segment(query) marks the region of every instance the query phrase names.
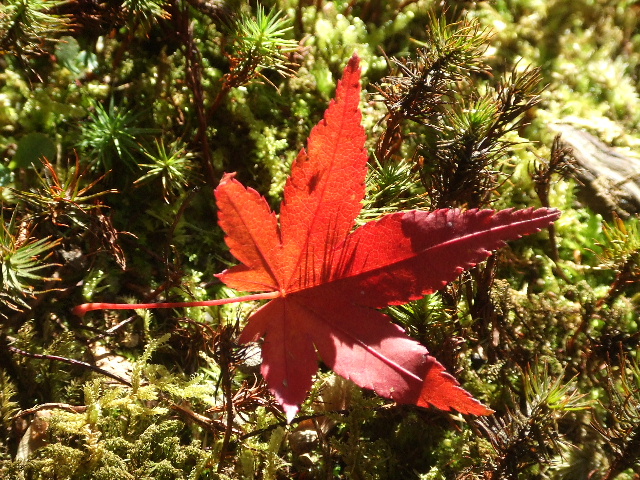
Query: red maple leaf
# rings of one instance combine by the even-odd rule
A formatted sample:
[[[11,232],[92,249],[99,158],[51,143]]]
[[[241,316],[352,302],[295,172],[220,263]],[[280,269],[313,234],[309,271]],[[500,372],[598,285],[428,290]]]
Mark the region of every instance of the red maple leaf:
[[[219,220],[232,254],[242,263],[217,275],[224,283],[241,291],[265,292],[236,298],[189,302],[132,304],[90,303],[74,307],[74,313],[81,316],[90,310],[220,305],[233,302],[270,299],[251,316],[239,340],[246,343],[264,338],[262,374],[291,421],[306,396],[318,367],[317,355],[338,374],[395,401],[479,415],[493,412],[468,394],[433,356],[377,309],[390,305],[406,303],[438,290],[511,239],[537,231],[551,224],[560,214],[556,209],[505,210],[501,211],[444,209],[432,212],[414,211],[393,213],[353,230],[364,198],[368,156],[364,148],[366,138],[361,123],[359,58],[353,55],[323,120],[311,131],[307,150],[300,151],[285,188],[279,219],[255,190],[243,186],[227,173],[215,191],[219,212]]]
[[[551,224],[560,214],[554,209],[501,210],[450,210],[397,212],[353,230],[364,199],[368,156],[364,147],[366,138],[361,122],[359,58],[352,56],[322,121],[311,132],[307,148],[299,153],[286,184],[279,216],[272,212],[265,199],[233,178],[233,174],[226,174],[215,191],[220,223],[232,254],[242,263],[217,275],[227,285],[241,291],[272,292],[271,300],[251,315],[240,339],[241,343],[262,339],[262,374],[290,421],[304,400],[318,368],[317,355],[338,374],[395,401],[479,415],[493,412],[468,394],[432,355],[377,309],[390,305],[406,303],[438,290],[511,239],[534,232]]]

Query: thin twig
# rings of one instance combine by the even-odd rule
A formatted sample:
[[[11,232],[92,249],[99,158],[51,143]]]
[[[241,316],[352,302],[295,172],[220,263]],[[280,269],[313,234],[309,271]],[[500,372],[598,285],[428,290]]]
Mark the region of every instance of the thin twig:
[[[63,403],[46,403],[44,404],[38,405],[29,409],[23,410],[21,411],[13,417],[14,420],[20,418],[24,417],[31,414],[39,412],[37,411],[58,409],[66,411],[72,413],[84,413],[88,407],[83,405],[79,406],[72,405]]]
[[[189,6],[186,4],[182,10],[176,3],[176,10],[180,10],[180,16],[176,23],[177,23],[184,46],[185,59],[186,65],[186,80],[193,93],[193,98],[198,121],[198,130],[196,135],[196,139],[200,144],[202,151],[202,162],[205,172],[205,176],[209,185],[213,188],[216,186],[216,178],[213,166],[209,144],[207,136],[207,119],[204,106],[204,96],[202,82],[201,55],[194,41],[192,28],[190,24],[189,11]]]
[[[222,378],[222,387],[225,400],[226,416],[226,427],[220,451],[220,457],[218,465],[217,472],[221,473],[225,462],[225,458],[228,450],[233,428],[234,413],[233,408],[233,394],[230,367],[231,363],[227,354],[229,342],[225,330],[222,333],[222,345],[220,349],[221,352],[219,360]]]
[[[81,361],[59,356],[31,353],[9,345],[7,347],[9,351],[24,356],[32,358],[57,361],[80,367],[86,368],[111,378],[127,386],[131,387],[132,385],[129,381],[108,371],[94,365]]]
[[[309,415],[301,415],[296,417],[290,422],[283,420],[270,425],[264,428],[252,431],[245,434],[240,437],[240,440],[243,441],[254,436],[258,436],[271,431],[279,427],[284,427],[288,425],[294,425],[307,420],[312,420],[323,417],[338,414],[347,416],[352,411],[349,409],[341,409],[339,410],[329,410]],[[376,412],[390,410],[398,405],[393,404],[378,406],[371,409]]]

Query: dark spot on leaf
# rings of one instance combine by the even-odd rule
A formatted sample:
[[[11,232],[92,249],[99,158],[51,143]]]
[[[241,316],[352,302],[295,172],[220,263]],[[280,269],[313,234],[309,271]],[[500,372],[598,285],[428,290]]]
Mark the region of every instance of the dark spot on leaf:
[[[309,180],[308,185],[308,189],[310,193],[313,193],[317,187],[320,181],[321,175],[321,173],[315,173]]]

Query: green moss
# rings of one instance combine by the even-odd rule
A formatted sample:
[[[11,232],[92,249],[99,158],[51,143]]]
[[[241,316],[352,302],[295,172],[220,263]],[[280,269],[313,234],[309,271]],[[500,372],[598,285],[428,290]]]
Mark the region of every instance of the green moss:
[[[555,225],[556,256],[548,230],[513,242],[442,291],[385,312],[433,353],[466,388],[497,412],[486,420],[389,403],[321,370],[301,414],[309,416],[288,426],[260,378],[255,348],[235,344],[239,332],[258,303],[178,310],[92,313],[79,321],[69,311],[84,301],[204,300],[240,294],[221,285],[213,275],[234,264],[218,225],[212,191],[225,171],[265,195],[276,212],[290,166],[333,95],[344,65],[356,50],[361,58],[364,90],[361,104],[371,160],[361,224],[390,211],[443,207],[522,208],[542,206],[533,173],[548,161],[554,136],[550,123],[567,122],[635,155],[640,147],[640,122],[638,9],[631,0],[502,0],[491,2],[269,1],[261,15],[254,3],[188,2],[177,11],[168,2],[106,2],[92,11],[80,11],[72,1],[54,7],[30,1],[30,10],[43,15],[19,20],[15,29],[0,28],[0,192],[3,203],[3,273],[11,253],[36,241],[51,248],[23,256],[25,265],[47,268],[11,287],[4,273],[0,295],[0,477],[11,479],[130,479],[429,478],[583,478],[588,471],[599,477],[630,478],[639,466],[637,440],[640,422],[631,405],[637,405],[638,289],[637,219],[607,222],[579,202],[580,184],[565,171],[549,176],[548,203],[564,212]],[[43,443],[22,461],[14,457],[38,406],[49,415]],[[24,138],[46,139],[52,168],[22,160]],[[574,393],[597,401],[588,412],[555,408]],[[121,385],[77,362],[125,368]],[[247,33],[259,31],[260,18],[278,18],[277,30],[258,41]],[[13,22],[17,0],[0,7],[0,22]],[[106,127],[119,115],[127,120],[116,136]],[[515,90],[521,95],[510,104],[499,97]],[[301,431],[310,439],[302,449],[295,439]],[[522,72],[539,66],[541,81]],[[84,169],[74,177],[76,155]],[[46,357],[31,358],[11,348]]]

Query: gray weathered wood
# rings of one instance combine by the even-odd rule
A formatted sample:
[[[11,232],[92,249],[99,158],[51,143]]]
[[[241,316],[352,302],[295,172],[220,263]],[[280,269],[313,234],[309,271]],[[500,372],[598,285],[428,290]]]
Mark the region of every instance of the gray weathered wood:
[[[640,213],[640,158],[624,154],[619,150],[606,144],[596,137],[584,131],[567,124],[552,124],[551,128],[561,135],[560,146],[571,149],[577,167],[574,173],[575,177],[580,181],[582,193],[581,199],[590,208],[608,218],[614,212],[624,219],[634,214]]]

